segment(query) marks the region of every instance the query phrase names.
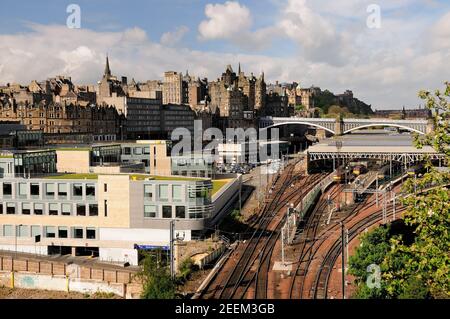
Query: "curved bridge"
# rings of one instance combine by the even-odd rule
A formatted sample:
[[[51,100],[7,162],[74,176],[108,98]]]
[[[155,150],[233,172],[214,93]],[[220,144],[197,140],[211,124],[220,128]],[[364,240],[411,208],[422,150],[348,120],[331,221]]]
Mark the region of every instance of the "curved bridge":
[[[371,119],[345,119],[341,120],[325,118],[311,118],[289,117],[264,117],[260,119],[260,128],[265,129],[286,125],[305,125],[315,127],[329,132],[335,135],[341,135],[349,133],[353,131],[365,128],[381,126],[386,127],[395,127],[400,128],[423,135],[433,131],[433,124],[426,119],[410,120],[399,120],[375,118]]]

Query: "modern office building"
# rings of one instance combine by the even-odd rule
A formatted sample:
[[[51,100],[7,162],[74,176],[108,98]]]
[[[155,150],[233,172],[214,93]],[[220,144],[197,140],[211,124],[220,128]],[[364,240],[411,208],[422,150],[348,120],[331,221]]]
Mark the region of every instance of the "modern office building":
[[[100,260],[112,262],[127,262],[133,265],[138,263],[138,247],[169,247],[169,221],[176,220],[176,232],[179,237],[189,240],[204,228],[206,219],[210,217],[213,211],[211,200],[212,182],[208,179],[178,178],[156,177],[148,175],[117,174],[113,175],[81,174],[66,174],[35,178],[8,177],[0,180],[0,249],[31,253],[50,254],[65,254],[98,256]]]
[[[40,150],[38,151],[0,151],[0,178],[17,177],[39,177],[48,174],[52,174],[57,172],[56,159],[56,152],[53,150]]]

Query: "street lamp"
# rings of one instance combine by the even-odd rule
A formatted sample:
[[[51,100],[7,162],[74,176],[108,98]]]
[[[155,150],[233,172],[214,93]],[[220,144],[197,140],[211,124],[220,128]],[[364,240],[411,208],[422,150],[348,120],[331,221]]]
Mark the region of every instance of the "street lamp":
[[[345,231],[344,227],[345,227],[343,222],[340,222],[341,228],[341,249],[342,261],[341,259],[342,265],[342,299],[345,299],[345,236]]]
[[[24,225],[22,224],[18,224],[20,225],[16,225],[15,228],[15,255],[14,253],[15,257],[16,259],[17,257],[17,232],[18,226],[20,231],[20,227]]]

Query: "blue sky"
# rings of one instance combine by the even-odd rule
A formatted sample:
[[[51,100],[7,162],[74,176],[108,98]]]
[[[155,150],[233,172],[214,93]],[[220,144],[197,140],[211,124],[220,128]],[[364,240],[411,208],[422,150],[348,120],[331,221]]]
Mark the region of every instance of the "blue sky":
[[[75,0],[69,1],[53,0],[31,1],[2,0],[0,15],[0,83],[39,80],[59,74],[70,75],[75,81],[95,84],[103,67],[105,52],[110,53],[113,72],[142,80],[161,78],[165,70],[186,71],[213,79],[218,77],[228,63],[236,67],[238,62],[242,62],[245,72],[260,73],[263,69],[269,81],[298,81],[304,86],[316,85],[338,92],[348,89],[354,90],[355,95],[378,108],[418,106],[417,91],[423,88],[439,88],[448,78],[450,71],[447,61],[450,55],[450,1],[426,0],[377,0],[381,10],[381,29],[371,29],[366,26],[367,8],[374,0],[255,0],[229,1],[207,0]],[[67,17],[66,8],[71,2],[81,6],[81,30],[70,30],[65,25]]]

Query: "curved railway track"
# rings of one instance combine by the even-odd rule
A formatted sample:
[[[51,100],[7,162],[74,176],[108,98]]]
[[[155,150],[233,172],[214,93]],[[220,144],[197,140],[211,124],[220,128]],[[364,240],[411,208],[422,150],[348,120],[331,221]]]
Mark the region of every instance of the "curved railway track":
[[[306,224],[305,230],[307,234],[312,232],[313,236],[313,243],[306,248],[307,242],[305,241],[300,254],[296,270],[290,284],[289,295],[289,299],[303,298],[306,284],[305,283],[309,271],[310,271],[312,262],[319,252],[321,247],[326,241],[329,238],[325,234],[333,233],[339,225],[335,223],[323,230],[321,238],[316,240],[318,225],[320,222],[321,215],[319,210],[319,215],[315,210],[316,216],[311,216],[310,221],[312,218],[314,222]],[[355,214],[361,210],[369,209],[376,203],[375,199],[371,199],[369,202],[367,197],[363,202],[358,203],[349,211],[345,217],[339,221],[345,223],[352,220],[355,216]],[[332,197],[335,193],[333,191],[331,195]],[[302,263],[306,266],[301,267]]]
[[[304,237],[299,256],[289,289],[289,299],[301,298],[304,284],[301,280],[299,290],[294,290],[299,277],[305,278],[304,277],[314,256],[313,248],[315,243],[323,211],[326,207],[328,198],[324,196],[330,194],[330,199],[335,199],[344,186],[342,185],[332,185],[329,192],[322,194],[320,199],[309,216],[304,228],[302,235]],[[299,295],[295,295],[298,291]]]
[[[279,229],[284,218],[284,214],[280,216],[279,212],[290,202],[300,200],[303,194],[313,186],[307,184],[310,183],[314,185],[323,175],[308,177],[300,180],[303,175],[294,176],[293,172],[297,162],[290,165],[286,168],[287,172],[276,179],[274,186],[278,180],[281,185],[273,190],[273,198],[269,203],[264,205],[261,212],[256,220],[252,225],[254,230],[251,236],[242,248],[243,253],[240,256],[235,266],[226,278],[217,284],[217,274],[203,292],[201,298],[227,299],[244,297],[250,284],[255,281],[256,273],[261,271],[261,266],[263,262],[272,252],[279,234]],[[291,190],[290,186],[294,183],[300,183],[301,186],[305,186],[300,193],[297,188]],[[221,268],[225,268],[226,263]]]
[[[341,253],[342,246],[340,237],[333,244],[331,248],[329,249],[322,262],[316,275],[313,285],[313,298],[316,299],[321,298],[326,299],[328,292],[328,284],[335,264]],[[379,222],[383,219],[383,211],[381,208],[369,216],[355,223],[349,230],[349,242],[356,238],[361,232]],[[406,210],[406,207],[401,207],[396,210],[399,215]]]

